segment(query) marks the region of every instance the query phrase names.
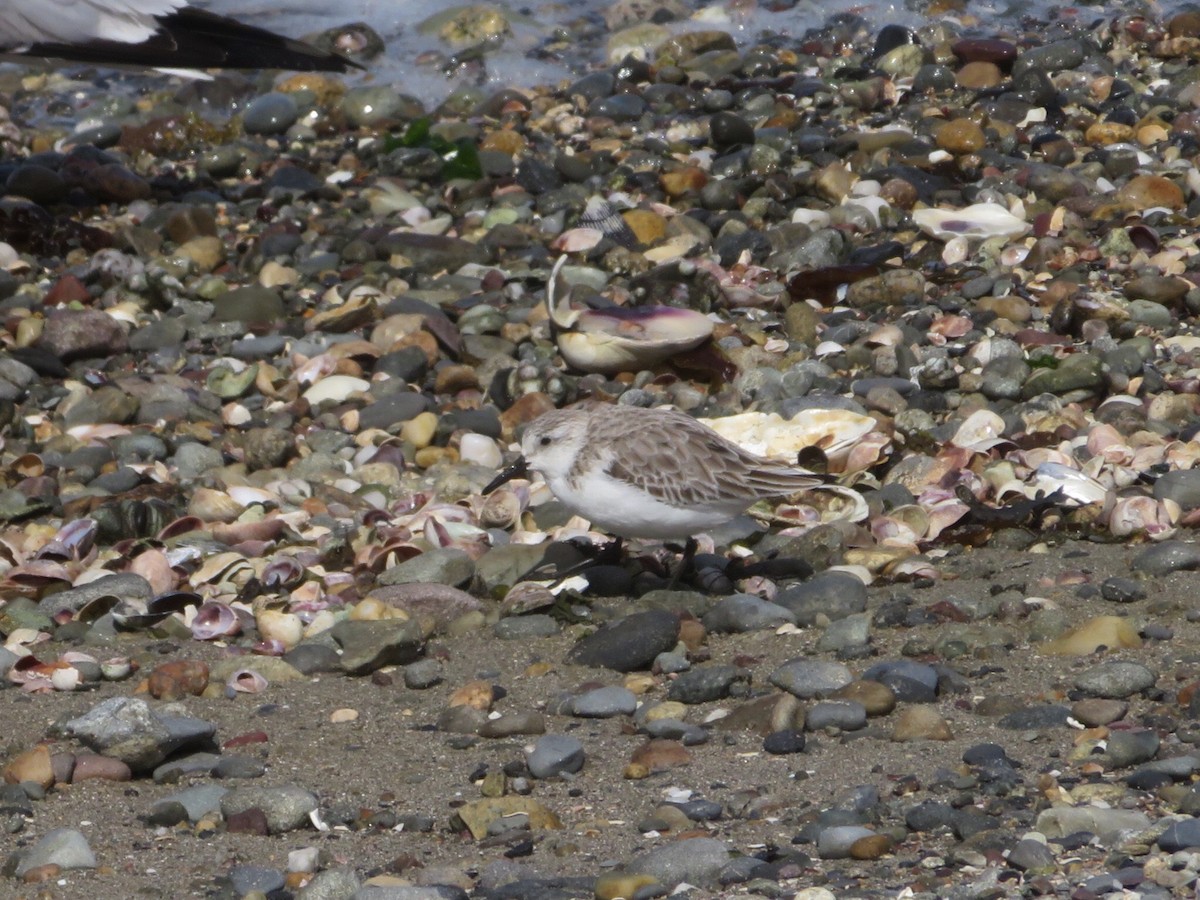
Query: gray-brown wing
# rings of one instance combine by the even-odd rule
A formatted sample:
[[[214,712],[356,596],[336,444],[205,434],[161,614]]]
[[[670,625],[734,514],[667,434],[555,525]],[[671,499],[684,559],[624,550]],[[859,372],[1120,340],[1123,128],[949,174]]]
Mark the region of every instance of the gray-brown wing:
[[[758,498],[790,494],[820,484],[819,480],[791,468],[761,459],[730,442],[685,414],[672,411],[661,411],[654,418],[623,416],[619,424],[610,421],[607,428],[620,431],[620,439],[609,462],[609,474],[636,486],[665,502],[678,507],[693,507],[744,502],[748,505]]]

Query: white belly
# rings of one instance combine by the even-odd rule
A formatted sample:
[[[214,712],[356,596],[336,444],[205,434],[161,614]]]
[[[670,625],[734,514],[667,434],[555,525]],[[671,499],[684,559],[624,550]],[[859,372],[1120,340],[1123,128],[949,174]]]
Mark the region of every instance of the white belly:
[[[564,505],[596,526],[620,536],[658,539],[685,538],[723,524],[746,509],[749,503],[739,502],[693,508],[681,508],[664,503],[635,487],[604,474],[589,477],[576,486],[566,479],[555,479],[549,482],[551,490]]]

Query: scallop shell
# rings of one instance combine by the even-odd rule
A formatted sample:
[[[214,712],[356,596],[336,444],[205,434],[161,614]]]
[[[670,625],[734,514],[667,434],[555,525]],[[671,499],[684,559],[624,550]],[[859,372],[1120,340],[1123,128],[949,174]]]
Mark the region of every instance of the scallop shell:
[[[632,307],[615,307],[603,310],[574,310],[570,305],[571,290],[560,274],[567,257],[560,256],[552,271],[546,294],[546,306],[560,352],[569,365],[581,371],[611,374],[623,371],[636,371],[650,367],[677,353],[696,348],[709,339],[713,331],[713,323],[703,314],[690,310],[664,306]]]
[[[597,195],[593,195],[587,202],[579,223],[580,227],[593,229],[623,247],[634,248],[638,242],[635,234],[612,204]]]

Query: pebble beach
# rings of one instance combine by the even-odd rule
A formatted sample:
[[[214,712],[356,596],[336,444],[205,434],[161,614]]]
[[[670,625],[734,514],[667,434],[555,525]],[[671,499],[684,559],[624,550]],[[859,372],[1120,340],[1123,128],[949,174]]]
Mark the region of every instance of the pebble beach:
[[[831,898],[1195,897],[1200,886],[1200,544],[1200,247],[1200,13],[1085,7],[1000,16],[946,1],[889,19],[842,11],[801,30],[746,34],[740,8],[622,0],[549,26],[497,5],[454,9],[423,24],[435,47],[411,61],[428,93],[371,74],[386,42],[364,23],[311,36],[365,66],[351,76],[236,72],[201,81],[68,67],[0,70],[0,724],[0,897],[554,900],[677,897]],[[824,487],[752,510],[701,538],[694,573],[672,586],[678,548],[632,540],[618,559],[540,483],[519,480],[481,495],[537,415],[583,402],[682,408],[749,450],[818,472]],[[497,86],[486,72],[505,42],[569,77]]]

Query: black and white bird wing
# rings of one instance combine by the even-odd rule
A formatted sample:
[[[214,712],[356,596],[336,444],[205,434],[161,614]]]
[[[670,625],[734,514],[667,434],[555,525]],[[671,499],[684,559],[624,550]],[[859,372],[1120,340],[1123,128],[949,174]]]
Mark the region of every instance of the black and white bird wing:
[[[8,54],[37,57],[50,57],[101,65],[126,65],[174,69],[235,68],[343,72],[358,66],[341,56],[273,32],[189,6],[177,0],[0,0],[0,51]]]

